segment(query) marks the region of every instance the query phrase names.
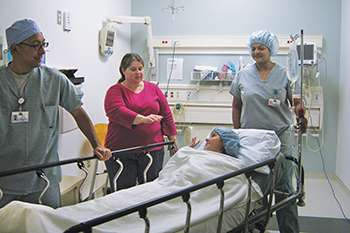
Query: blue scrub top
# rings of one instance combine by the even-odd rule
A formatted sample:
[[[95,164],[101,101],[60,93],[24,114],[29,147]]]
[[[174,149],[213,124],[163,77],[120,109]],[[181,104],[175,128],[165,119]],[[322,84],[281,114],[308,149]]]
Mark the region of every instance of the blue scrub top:
[[[71,112],[76,108],[81,105],[81,98],[76,92],[74,85],[69,81],[67,77],[57,70],[43,66],[35,68],[28,78],[28,81],[24,89],[23,96],[25,100],[22,111],[29,111],[29,122],[11,123],[11,113],[19,110],[18,99],[20,95],[17,85],[13,77],[9,67],[2,66],[0,69],[0,158],[0,170],[3,171],[34,165],[38,165],[50,162],[58,161],[58,142],[59,122],[58,107],[60,106]],[[5,193],[14,194],[25,194],[33,192],[42,191],[45,186],[45,182],[38,178],[34,171],[0,178],[0,187]],[[58,183],[61,178],[61,172],[59,167],[55,167],[44,170],[51,183]]]
[[[242,101],[241,118],[240,117],[241,128],[249,128],[273,130],[278,134],[288,127],[292,124],[292,117],[290,107],[290,102],[292,99],[292,95],[291,84],[287,77],[285,68],[276,63],[269,75],[267,80],[261,80],[257,68],[255,64],[250,64],[238,73],[231,85],[230,94],[238,98]],[[281,103],[277,106],[269,106],[268,103],[269,99],[278,99]]]

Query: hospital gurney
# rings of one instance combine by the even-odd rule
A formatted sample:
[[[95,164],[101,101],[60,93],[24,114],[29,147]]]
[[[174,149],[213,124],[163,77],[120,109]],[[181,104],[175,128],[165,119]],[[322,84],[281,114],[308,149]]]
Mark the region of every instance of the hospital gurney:
[[[68,207],[59,208],[55,210],[49,207],[19,202],[12,202],[0,210],[0,228],[4,232],[87,232],[97,232],[143,232],[146,224],[146,232],[170,232],[188,231],[195,232],[226,232],[240,226],[241,222],[250,223],[248,217],[252,210],[260,205],[256,202],[263,197],[258,186],[249,179],[250,175],[245,176],[240,174],[252,171],[260,166],[261,173],[269,169],[263,165],[272,164],[279,150],[279,141],[276,135],[271,131],[239,130],[241,141],[240,159],[209,151],[199,151],[188,147],[184,148],[171,158],[162,171],[159,178],[152,182],[114,193],[101,198]],[[252,165],[250,160],[254,160],[254,156],[263,162]],[[145,222],[141,221],[134,211],[138,212]],[[180,200],[181,196],[185,204]],[[255,147],[250,145],[255,143]]]
[[[88,175],[88,171],[83,162],[90,160],[97,160],[97,156],[93,156],[80,158],[71,159],[55,162],[50,162],[45,164],[35,165],[8,170],[0,172],[0,178],[13,175],[30,172],[35,172],[37,176],[45,182],[45,186],[39,197],[38,204],[42,204],[41,200],[43,196],[49,187],[50,185],[50,181],[46,175],[43,169],[51,168],[56,166],[60,166],[73,163],[77,163],[78,168],[84,172],[85,176],[82,183],[84,183]],[[157,143],[151,144],[144,146],[140,146],[112,151],[112,157],[109,159],[115,159],[118,163],[120,156],[127,156],[131,152],[144,152],[149,159],[147,166],[144,171],[144,180],[147,181],[147,172],[152,163],[152,157],[149,155],[148,150],[153,148],[167,145],[169,146],[175,143],[173,142],[163,142],[161,143]],[[93,176],[93,180],[91,184],[90,192],[87,200],[91,199],[93,193],[93,189],[95,178],[97,174],[95,169]],[[3,191],[0,186],[0,201],[3,196]],[[123,169],[123,166],[119,169],[120,173]]]

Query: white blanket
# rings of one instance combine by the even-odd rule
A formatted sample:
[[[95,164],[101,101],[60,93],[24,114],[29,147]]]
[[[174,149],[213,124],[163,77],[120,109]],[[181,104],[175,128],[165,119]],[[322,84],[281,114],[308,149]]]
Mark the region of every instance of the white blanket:
[[[54,209],[44,206],[15,201],[10,203],[0,210],[0,228],[2,233],[38,233],[47,232],[51,233],[62,232],[72,226],[91,219],[167,194],[214,178],[242,168],[246,165],[242,159],[238,159],[218,153],[194,149],[189,147],[185,147],[180,150],[168,162],[160,174],[159,178],[154,181],[128,189],[119,191],[97,199],[71,206]],[[215,232],[219,205],[219,192],[215,184],[191,194],[190,201],[192,205],[191,232]],[[181,232],[184,227],[187,209],[180,197],[147,209],[151,227],[151,232]],[[223,221],[223,232],[231,229],[243,221],[248,188],[246,176],[239,176],[226,181],[224,186],[225,194],[225,213]],[[92,232],[134,233],[144,231],[144,221],[138,217],[138,212],[95,227]],[[261,197],[261,193],[258,187],[254,184],[252,195],[253,202]],[[273,157],[277,154],[271,153],[269,157]]]

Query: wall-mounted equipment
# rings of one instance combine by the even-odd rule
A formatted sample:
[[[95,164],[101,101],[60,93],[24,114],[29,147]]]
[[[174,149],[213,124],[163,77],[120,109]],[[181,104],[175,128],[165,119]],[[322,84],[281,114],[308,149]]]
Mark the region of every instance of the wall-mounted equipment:
[[[99,35],[99,46],[100,52],[102,56],[107,57],[111,56],[113,53],[113,47],[115,39],[115,33],[116,35],[115,28],[109,23],[108,23],[100,30]]]
[[[56,20],[57,24],[58,25],[62,25],[62,11],[61,10],[57,10]]]
[[[155,66],[155,62],[153,44],[152,33],[151,18],[148,16],[141,17],[133,16],[116,16],[118,17],[108,18],[107,21],[107,25],[110,25],[114,23],[119,24],[127,24],[125,23],[132,24],[143,24],[148,27],[147,28],[147,43],[149,60],[149,64],[150,68],[154,68]]]
[[[59,69],[59,71],[66,75],[69,80],[75,85],[79,85],[83,83],[84,81],[84,77],[75,77],[75,72],[79,69],[73,68],[71,69]]]
[[[71,31],[72,27],[71,29],[71,14],[68,12],[64,12],[63,15],[63,30],[68,32]]]
[[[304,43],[304,64],[307,65],[312,65],[317,64],[317,47],[315,43]],[[299,63],[300,65],[300,49],[301,45],[297,45],[297,47]]]

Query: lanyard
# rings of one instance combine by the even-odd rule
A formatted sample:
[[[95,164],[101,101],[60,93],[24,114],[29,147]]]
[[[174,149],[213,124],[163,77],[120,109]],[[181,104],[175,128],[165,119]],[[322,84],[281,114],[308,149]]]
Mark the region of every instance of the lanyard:
[[[31,72],[27,75],[21,78],[17,78],[21,76],[16,74],[11,70],[10,71],[10,67],[8,67],[10,75],[12,76],[11,79],[13,79],[14,83],[16,84],[17,90],[13,90],[13,93],[17,99],[18,106],[18,110],[21,112],[23,110],[23,106],[26,101],[25,97],[24,96],[25,90],[29,81],[30,77],[32,72]]]

